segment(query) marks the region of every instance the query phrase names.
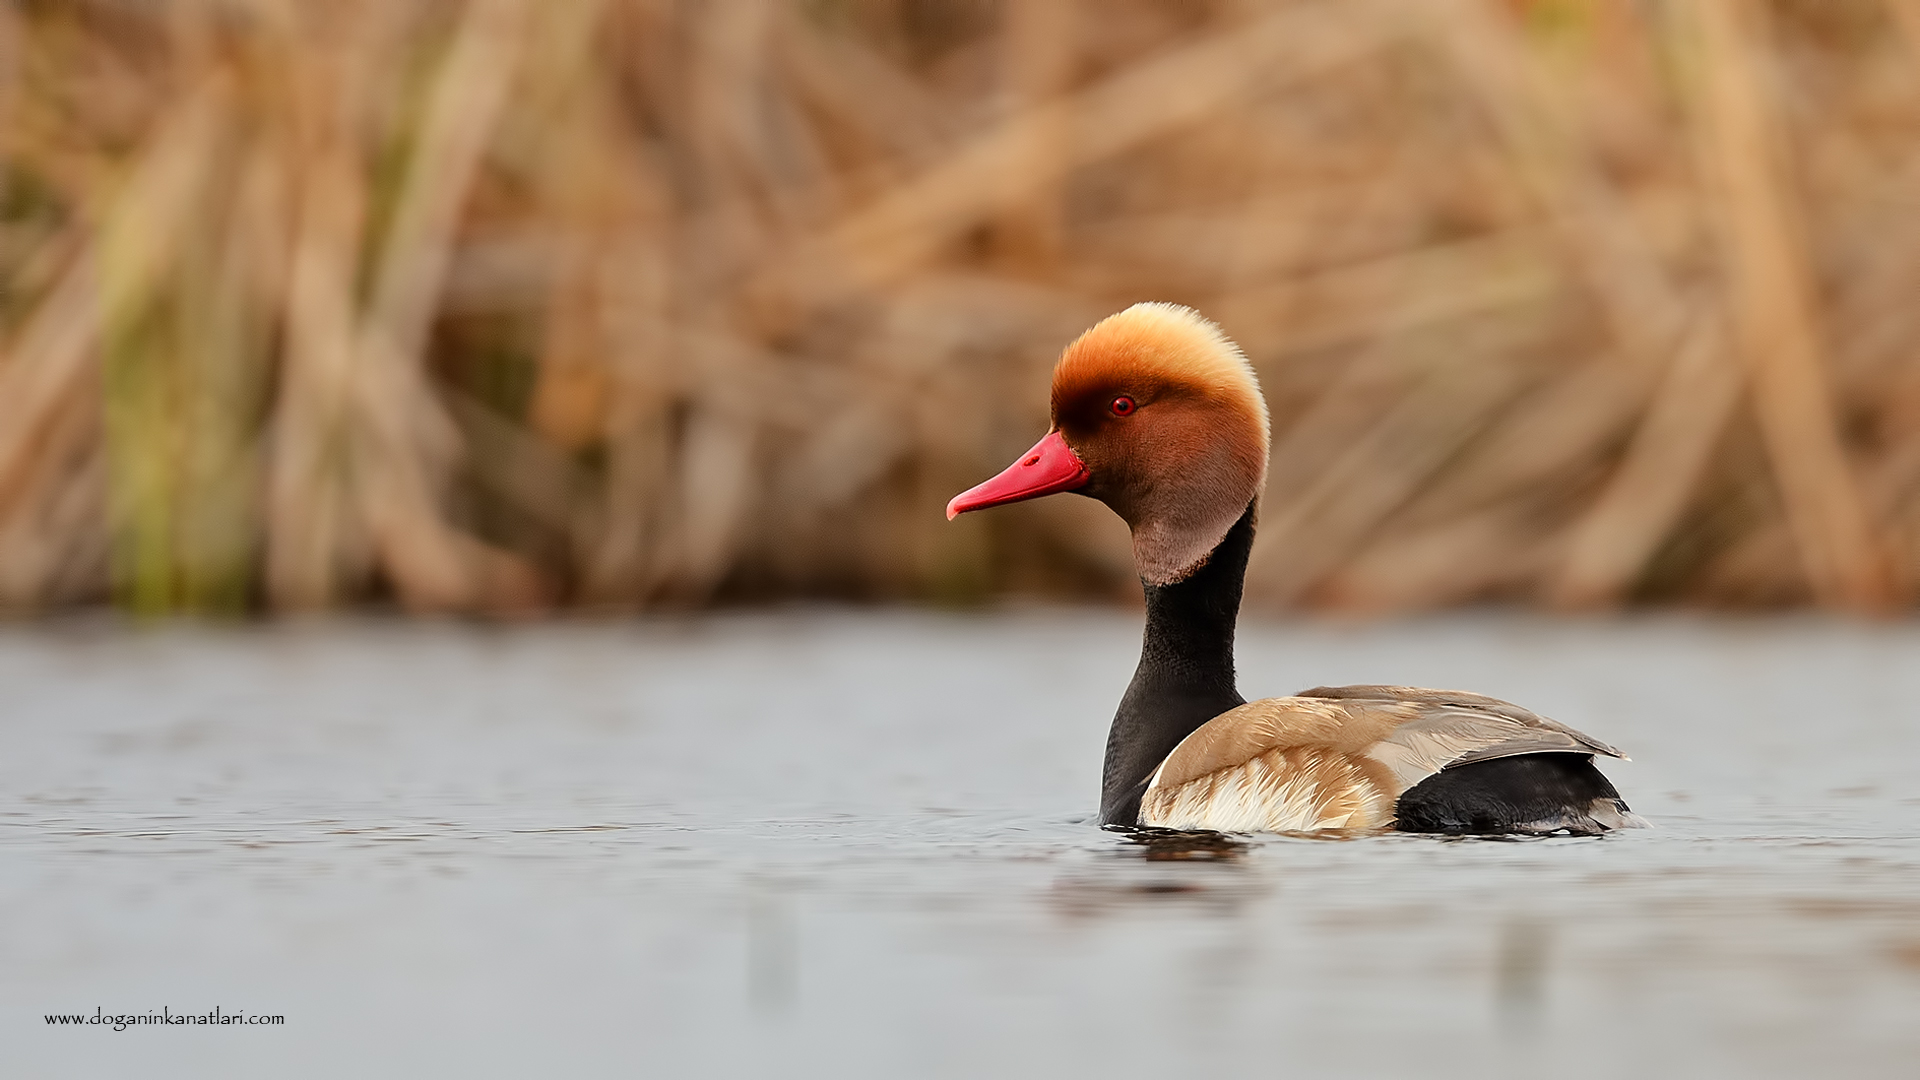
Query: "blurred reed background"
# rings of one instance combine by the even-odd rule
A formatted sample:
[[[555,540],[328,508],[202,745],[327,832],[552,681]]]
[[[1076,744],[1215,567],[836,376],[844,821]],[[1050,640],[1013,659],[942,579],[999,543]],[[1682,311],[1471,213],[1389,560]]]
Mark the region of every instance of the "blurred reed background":
[[[1492,598],[1576,608],[1642,601],[1883,609],[1907,603],[1920,565],[1920,0],[1653,0],[1184,2],[1160,0],[570,0],[5,0],[0,3],[0,603],[20,611],[110,600],[138,612],[292,610],[391,600],[414,610],[613,609],[806,595],[966,600],[1008,591],[1117,598],[1133,591],[1122,526],[1087,500],[1051,500],[947,524],[945,498],[1000,468],[1044,430],[1048,370],[1061,345],[1098,317],[1141,298],[1188,302],[1223,323],[1255,361],[1276,413],[1275,458],[1248,590],[1252,605],[1400,611]]]

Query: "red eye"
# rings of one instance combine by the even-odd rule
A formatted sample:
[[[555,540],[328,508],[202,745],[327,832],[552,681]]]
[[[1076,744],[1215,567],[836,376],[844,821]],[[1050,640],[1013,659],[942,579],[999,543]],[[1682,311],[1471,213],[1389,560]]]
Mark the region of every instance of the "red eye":
[[[1123,395],[1117,397],[1110,403],[1110,410],[1114,415],[1123,417],[1132,413],[1137,407],[1136,402],[1131,397]]]

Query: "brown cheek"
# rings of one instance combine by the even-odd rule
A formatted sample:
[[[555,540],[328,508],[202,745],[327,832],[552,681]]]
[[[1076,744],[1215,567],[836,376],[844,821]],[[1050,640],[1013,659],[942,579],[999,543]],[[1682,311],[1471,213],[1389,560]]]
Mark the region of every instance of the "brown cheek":
[[[1062,416],[1058,421],[1062,435],[1090,472],[1089,482],[1077,492],[1104,502],[1130,522],[1131,491],[1134,486],[1134,463],[1124,439],[1118,438],[1113,425],[1101,423],[1089,425]]]
[[[1183,405],[1165,410],[1151,429],[1143,425],[1142,438],[1155,452],[1143,463],[1141,489],[1153,491],[1154,514],[1170,527],[1212,527],[1214,518],[1229,508],[1236,517],[1245,500],[1257,495],[1258,459],[1248,455],[1230,419],[1201,405]]]
[[[1092,422],[1073,416],[1062,417],[1062,434],[1092,472],[1092,480],[1082,493],[1101,499],[1132,524],[1137,518],[1136,509],[1157,495],[1158,499],[1185,489],[1206,460],[1220,458],[1222,447],[1218,445],[1219,418],[1201,404],[1163,397],[1125,418],[1100,417]]]
[[[1177,480],[1205,448],[1204,441],[1194,438],[1189,419],[1172,414],[1175,410],[1144,408],[1132,416],[1099,425],[1098,431],[1075,442],[1068,438],[1094,475],[1084,493],[1102,500],[1131,525],[1137,525],[1148,504],[1155,501],[1155,491]]]
[[[1212,430],[1201,410],[1181,402],[1167,402],[1151,412],[1144,410],[1139,416],[1140,422],[1129,431],[1132,456],[1139,466],[1138,472],[1146,475],[1150,462],[1153,479],[1165,481],[1183,476],[1213,449]]]
[[[1090,480],[1081,493],[1105,500],[1109,492],[1124,486],[1129,469],[1124,454],[1117,453],[1118,448],[1108,432],[1098,430],[1087,433],[1077,433],[1070,429],[1063,429],[1063,435],[1090,472]]]

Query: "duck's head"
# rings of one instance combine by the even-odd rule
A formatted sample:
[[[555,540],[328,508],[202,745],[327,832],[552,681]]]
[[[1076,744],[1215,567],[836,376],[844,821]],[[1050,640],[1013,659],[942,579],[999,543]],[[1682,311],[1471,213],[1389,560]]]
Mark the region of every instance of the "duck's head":
[[[1267,409],[1253,371],[1239,348],[1214,324],[1188,308],[1166,303],[1141,303],[1102,320],[1066,348],[1052,375],[1052,428],[1032,449],[995,477],[955,497],[947,507],[948,519],[969,511],[1070,490],[1098,499],[1118,513],[1131,527],[1136,566],[1143,580],[1157,586],[1179,581],[1201,565],[1256,498],[1264,485],[1270,440]]]

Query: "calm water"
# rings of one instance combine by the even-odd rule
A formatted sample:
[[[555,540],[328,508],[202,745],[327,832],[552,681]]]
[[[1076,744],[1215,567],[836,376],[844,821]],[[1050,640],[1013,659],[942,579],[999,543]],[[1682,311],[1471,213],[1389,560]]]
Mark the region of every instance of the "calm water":
[[[1632,805],[1661,827],[1597,840],[1273,839],[1173,860],[1090,827],[1103,736],[1138,647],[1136,617],[1098,612],[960,616],[826,612],[509,629],[372,623],[140,632],[89,624],[0,631],[0,1052],[6,1076],[1185,1076],[1708,1076],[1920,1076],[1920,625],[1676,620],[1570,623],[1486,616],[1364,626],[1256,622],[1241,631],[1243,690],[1263,696],[1333,682],[1415,682],[1505,695],[1624,747],[1636,761],[1605,766]],[[282,1013],[285,1027],[50,1028],[46,1012],[141,1012]]]

